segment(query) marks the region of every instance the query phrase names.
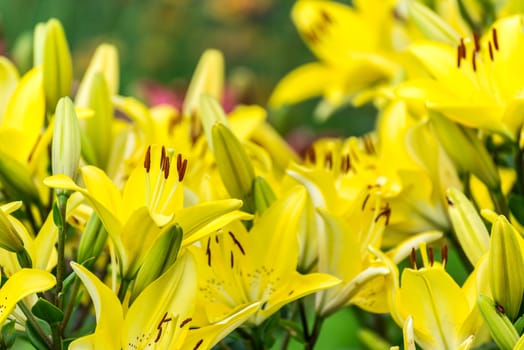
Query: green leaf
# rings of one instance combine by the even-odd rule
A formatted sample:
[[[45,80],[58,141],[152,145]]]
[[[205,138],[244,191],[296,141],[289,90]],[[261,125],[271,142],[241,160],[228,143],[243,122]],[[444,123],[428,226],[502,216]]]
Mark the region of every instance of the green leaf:
[[[39,299],[32,309],[32,313],[37,317],[42,319],[46,321],[50,324],[58,323],[62,321],[64,317],[62,310],[61,310],[51,303],[43,298],[39,298]]]
[[[509,197],[509,207],[511,212],[516,219],[519,223],[519,224],[524,225],[524,197],[519,195],[513,194],[512,193]]]
[[[524,329],[524,315],[522,315],[515,321],[514,326],[517,331],[518,334],[521,335]]]
[[[39,350],[48,350],[48,348],[45,342],[37,331],[30,322],[26,322],[26,332],[29,339],[34,346]],[[39,325],[47,335],[51,333],[51,329],[50,327],[45,321],[41,320],[37,320],[37,321]]]
[[[3,341],[7,348],[11,347],[14,343],[16,339],[15,321],[13,320],[11,321],[6,323],[2,328],[1,332]]]

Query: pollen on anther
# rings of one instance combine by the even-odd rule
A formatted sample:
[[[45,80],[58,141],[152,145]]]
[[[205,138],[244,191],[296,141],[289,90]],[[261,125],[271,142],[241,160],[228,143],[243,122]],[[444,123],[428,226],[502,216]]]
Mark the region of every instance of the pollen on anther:
[[[192,318],[188,318],[183,321],[181,323],[179,327],[182,328],[188,323],[192,321]]]
[[[429,247],[428,250],[428,257],[430,265],[431,266],[435,265],[434,264],[434,255],[433,248]]]
[[[164,177],[166,180],[169,176],[169,174],[170,164],[169,157],[166,156],[164,159],[164,164],[163,169],[164,173]]]
[[[410,265],[412,269],[416,269],[417,268],[416,261],[416,253],[415,248],[412,248],[411,252],[410,253]]]
[[[462,54],[462,47],[463,46],[459,45],[457,47],[457,68],[460,68],[461,64]]]
[[[493,50],[491,42],[488,43],[488,49],[491,62],[492,61],[494,60]]]
[[[182,155],[179,153],[177,156],[177,169],[179,172],[182,165]]]
[[[476,62],[476,53],[477,52],[473,51],[472,56],[472,64],[473,70],[475,73],[477,69]]]
[[[478,34],[475,32],[473,32],[473,37],[474,41],[475,51],[478,52],[480,51],[480,44]]]
[[[442,262],[443,267],[445,267],[448,260],[448,249],[447,245],[443,245],[441,252],[441,256]]]
[[[163,170],[163,167],[165,164],[166,153],[165,146],[162,146],[161,156],[160,163],[160,169]]]
[[[494,45],[496,50],[498,51],[499,49],[498,39],[497,32],[496,28],[493,28],[492,31],[492,36]]]
[[[181,166],[179,170],[178,171],[178,178],[179,182],[182,182],[184,178],[186,172],[187,166],[187,159],[184,159],[181,164]]]
[[[203,339],[200,339],[196,344],[194,348],[193,349],[193,350],[197,350],[201,345],[203,343]]]
[[[148,146],[145,157],[144,162],[144,167],[149,174],[151,163],[151,156],[150,154],[151,146]]]

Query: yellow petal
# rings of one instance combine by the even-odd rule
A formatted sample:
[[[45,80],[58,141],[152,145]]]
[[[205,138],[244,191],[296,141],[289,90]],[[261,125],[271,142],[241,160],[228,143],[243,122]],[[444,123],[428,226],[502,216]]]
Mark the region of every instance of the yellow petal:
[[[0,59],[0,85],[2,88],[0,94],[0,122],[10,98],[16,87],[18,83],[19,79],[19,75],[17,70],[13,63],[10,62],[7,58],[2,56]]]
[[[72,262],[71,266],[86,288],[93,302],[95,310],[97,323],[94,334],[86,337],[79,338],[71,345],[73,349],[86,349],[89,342],[93,349],[103,348],[109,344],[109,349],[120,349],[120,336],[122,329],[124,318],[122,308],[120,302],[117,297],[110,288],[101,282],[95,275],[79,264]]]
[[[122,344],[140,348],[149,343],[154,344],[160,349],[167,349],[169,344],[173,344],[175,348],[183,343],[191,324],[191,319],[194,308],[197,289],[196,266],[194,259],[190,254],[184,254],[158,279],[148,286],[137,298],[133,303],[126,314],[124,328],[122,334]]]
[[[444,349],[453,349],[465,339],[459,339],[459,330],[469,312],[468,302],[460,288],[448,274],[441,268],[436,267],[432,268],[424,268],[419,270],[405,269],[402,274],[401,287],[399,294],[399,301],[405,314],[413,316],[415,333],[419,344],[425,348],[436,347]]]
[[[24,298],[32,294],[45,291],[53,287],[56,283],[55,277],[46,271],[35,269],[22,269],[10,277],[0,290],[0,323],[3,323],[14,309],[17,303]]]

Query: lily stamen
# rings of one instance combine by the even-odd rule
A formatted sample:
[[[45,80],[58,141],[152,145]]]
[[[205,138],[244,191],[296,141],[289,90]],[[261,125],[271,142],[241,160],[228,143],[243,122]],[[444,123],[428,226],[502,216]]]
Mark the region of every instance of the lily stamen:
[[[493,50],[491,42],[488,42],[488,43],[489,54],[491,61],[495,61],[494,60]]]
[[[492,31],[493,44],[494,44],[496,50],[498,51],[499,49],[498,39],[497,32],[496,28],[493,28]]]
[[[415,270],[417,269],[416,258],[416,253],[415,248],[413,248],[411,249],[410,258],[410,267]]]
[[[476,52],[477,52],[475,48],[472,53],[472,63],[473,71],[475,72],[477,71],[476,60]]]
[[[480,44],[478,34],[475,32],[473,32],[473,36],[475,49],[475,52],[479,52],[480,50]]]
[[[448,249],[447,245],[443,245],[443,246],[441,250],[441,255],[442,265],[444,269],[446,265],[448,260]]]

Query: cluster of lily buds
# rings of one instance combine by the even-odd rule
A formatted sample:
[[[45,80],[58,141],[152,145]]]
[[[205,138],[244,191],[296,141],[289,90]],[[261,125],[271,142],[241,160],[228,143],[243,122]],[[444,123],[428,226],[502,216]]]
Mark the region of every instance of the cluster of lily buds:
[[[376,129],[361,137],[318,139],[301,159],[268,122],[268,110],[258,105],[239,105],[227,114],[220,103],[224,89],[224,58],[219,50],[206,50],[198,62],[181,107],[166,105],[148,106],[135,97],[120,95],[118,53],[114,46],[104,43],[97,48],[81,80],[75,84],[67,36],[58,20],[37,24],[34,34],[34,67],[22,75],[7,58],[0,58],[0,262],[0,348],[73,349],[210,349],[220,343],[224,348],[283,349],[295,341],[312,350],[324,335],[323,323],[341,310],[359,308],[360,319],[353,331],[368,348],[393,347],[403,335],[405,349],[467,349],[495,345],[503,349],[524,349],[524,275],[524,154],[522,136],[524,101],[524,18],[520,1],[482,1],[354,0],[351,6],[328,0],[297,0],[291,15],[303,39],[319,59],[289,73],[276,87],[269,102],[272,109],[318,95],[323,98],[314,114],[321,120],[343,105],[372,103],[378,113]],[[391,339],[369,324],[384,322],[383,314],[389,314],[399,337]]]

